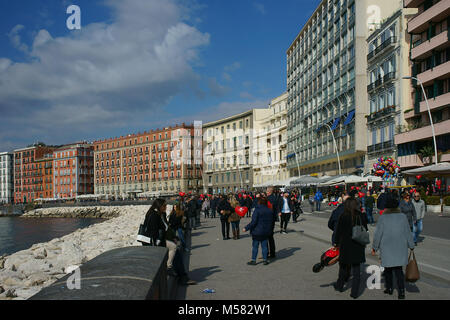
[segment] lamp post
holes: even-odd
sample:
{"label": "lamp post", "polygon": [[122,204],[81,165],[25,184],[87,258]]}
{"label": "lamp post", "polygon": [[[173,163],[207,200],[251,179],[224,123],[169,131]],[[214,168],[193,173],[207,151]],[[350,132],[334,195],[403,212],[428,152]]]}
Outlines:
{"label": "lamp post", "polygon": [[[330,126],[326,123],[323,124],[330,130],[333,140],[335,148],[335,150],[337,155],[338,163],[339,175],[341,175],[341,170],[339,154],[335,138],[333,132],[333,131]],[[330,111],[326,106],[324,107],[328,110],[326,111]]]}
{"label": "lamp post", "polygon": [[436,140],[434,126],[432,119],[431,113],[427,97],[422,83],[418,78],[411,76],[406,76],[402,78],[405,79],[413,79],[419,82],[420,85],[425,98],[426,103],[429,117],[431,125],[433,139],[435,154],[435,163],[437,166],[438,161],[438,157]]}
{"label": "lamp post", "polygon": [[294,151],[295,155],[296,162],[297,164],[298,174],[299,178],[301,176],[300,172],[300,168],[298,159],[298,155],[296,151]]}

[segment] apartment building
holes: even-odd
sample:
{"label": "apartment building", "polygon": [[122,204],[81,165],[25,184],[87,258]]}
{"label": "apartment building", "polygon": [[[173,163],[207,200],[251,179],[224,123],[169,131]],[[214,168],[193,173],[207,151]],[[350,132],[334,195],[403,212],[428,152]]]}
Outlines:
{"label": "apartment building", "polygon": [[31,202],[39,198],[44,198],[45,190],[43,186],[44,179],[42,174],[45,174],[43,163],[44,162],[38,161],[51,156],[55,147],[51,146],[47,146],[41,143],[24,148],[14,150],[14,203],[24,203]]}
{"label": "apartment building", "polygon": [[0,155],[0,204],[13,203],[14,197],[14,168],[13,163],[14,154],[9,152],[2,152]]}
{"label": "apartment building", "polygon": [[269,106],[269,111],[266,117],[262,118],[260,126],[261,130],[255,132],[253,147],[254,159],[253,170],[254,176],[253,180],[255,186],[262,185],[269,182],[285,180],[289,178],[289,172],[287,169],[286,150],[287,152],[287,106],[286,104],[288,95],[286,92],[272,100]]}
{"label": "apartment building", "polygon": [[[450,0],[403,0],[404,8],[417,8],[418,12],[408,23],[407,29],[412,44],[410,52],[410,58],[413,64],[412,69],[413,80],[403,80],[412,83],[411,99],[412,103],[409,109],[405,111],[406,124],[395,136],[395,142],[398,146],[398,161],[403,169],[419,167],[435,161],[433,136],[427,103],[429,107],[434,128],[439,161],[450,161],[450,17]],[[424,86],[425,95],[422,89],[421,84]],[[432,152],[426,151],[431,148]]]}
{"label": "apartment building", "polygon": [[367,84],[367,38],[371,29],[383,19],[392,15],[400,6],[399,1],[385,0],[323,0],[316,9],[287,50],[287,91],[288,95],[287,106],[288,161],[287,166],[292,176],[319,173],[330,175],[339,174],[334,140],[340,156],[340,165],[343,173],[362,172],[367,150],[367,139],[366,116],[368,112]]}
{"label": "apartment building", "polygon": [[395,132],[405,124],[404,112],[412,105],[410,82],[403,79],[404,76],[410,76],[412,64],[409,59],[410,44],[410,38],[407,32],[407,20],[417,13],[417,9],[410,9],[400,8],[391,16],[375,27],[374,31],[367,38],[368,49],[367,60],[367,71],[368,81],[367,90],[369,106],[369,112],[366,117],[368,134],[366,166],[364,172],[369,173],[373,169],[373,165],[381,157],[390,157],[397,158],[397,150],[394,140]]}
{"label": "apartment building", "polygon": [[37,198],[41,198],[48,199],[53,197],[53,189],[54,191],[53,182],[53,153],[47,153],[41,158],[36,159],[36,164],[38,168],[38,174],[39,178],[37,180],[38,184],[40,184],[39,188],[41,192]]}
{"label": "apartment building", "polygon": [[94,141],[94,188],[95,194],[105,194],[117,197],[146,192],[157,192],[161,194],[175,194],[181,191],[195,193],[202,191],[202,129],[201,124],[188,125],[184,124],[135,134],[102,140]]}
{"label": "apartment building", "polygon": [[215,121],[203,124],[203,139],[204,173],[203,178],[206,192],[213,194],[224,194],[241,190],[248,190],[253,188],[254,142],[255,133],[261,129],[262,120],[267,118],[270,113],[270,109],[251,109],[251,110]]}
{"label": "apartment building", "polygon": [[81,195],[94,194],[94,149],[93,145],[86,142],[79,142],[62,146],[53,151],[51,162],[46,164],[46,170],[49,174],[46,178],[45,182],[54,180],[52,198],[73,198]]}

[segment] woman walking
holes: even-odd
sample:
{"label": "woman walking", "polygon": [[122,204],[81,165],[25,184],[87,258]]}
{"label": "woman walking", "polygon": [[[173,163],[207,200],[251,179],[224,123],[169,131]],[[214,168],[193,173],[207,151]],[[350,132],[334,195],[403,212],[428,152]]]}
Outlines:
{"label": "woman walking", "polygon": [[410,231],[413,232],[413,227],[417,220],[417,216],[416,213],[415,208],[411,200],[410,194],[406,191],[403,195],[403,199],[404,200],[400,201],[399,207],[401,212],[406,215],[410,227]]}
{"label": "woman walking", "polygon": [[353,278],[352,283],[352,287],[350,296],[355,299],[358,297],[360,282],[360,264],[365,262],[365,246],[357,242],[352,239],[352,230],[354,225],[362,225],[367,231],[367,220],[366,215],[362,214],[359,209],[360,207],[359,203],[353,196],[344,202],[344,211],[339,218],[336,229],[335,240],[335,247],[339,247],[340,252],[339,261],[339,274],[338,279],[334,286],[337,291],[343,292],[344,283],[348,281],[351,271]]}
{"label": "woman walking", "polygon": [[252,260],[247,264],[252,265],[256,265],[256,260],[258,253],[259,245],[261,245],[262,252],[263,258],[263,264],[266,265],[268,264],[268,241],[269,237],[272,233],[273,218],[273,214],[272,210],[267,207],[268,201],[266,197],[259,197],[258,204],[252,216],[252,220],[243,230],[244,232],[249,231],[251,232],[253,242],[252,243]]}
{"label": "woman walking", "polygon": [[180,240],[181,244],[183,248],[186,252],[189,252],[189,248],[187,246],[184,235],[184,227],[185,221],[184,212],[179,204],[176,204],[170,216],[169,217],[169,224],[171,228],[177,232],[177,235]]}
{"label": "woman walking", "polygon": [[405,289],[404,276],[402,267],[408,265],[408,248],[413,250],[415,246],[409,223],[406,215],[400,211],[399,206],[398,198],[391,193],[387,193],[385,199],[385,211],[378,221],[375,232],[372,247],[372,255],[375,255],[376,251],[380,250],[381,256],[381,266],[385,268],[384,274],[385,278],[385,284],[386,288],[384,293],[393,295],[393,274],[395,274],[398,288],[398,299],[405,299]]}
{"label": "woman walking", "polygon": [[228,220],[231,224],[233,235],[233,239],[235,240],[239,239],[239,223],[241,218],[235,211],[236,207],[238,207],[239,203],[234,196],[231,196],[230,198],[231,212]]}
{"label": "woman walking", "polygon": [[151,207],[148,211],[145,218],[144,225],[148,225],[150,237],[152,239],[153,245],[164,247],[166,247],[169,251],[167,263],[167,274],[173,276],[177,276],[176,272],[173,269],[173,262],[177,248],[176,241],[176,237],[175,233],[167,221],[166,212],[167,204],[164,199],[158,198],[153,203]]}

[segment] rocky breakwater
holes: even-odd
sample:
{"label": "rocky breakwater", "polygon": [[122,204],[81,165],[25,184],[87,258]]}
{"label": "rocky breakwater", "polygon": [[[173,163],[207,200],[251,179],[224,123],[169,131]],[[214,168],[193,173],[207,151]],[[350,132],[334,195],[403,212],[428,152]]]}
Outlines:
{"label": "rocky breakwater", "polygon": [[45,208],[35,209],[30,211],[26,213],[21,216],[23,218],[40,218],[44,217],[48,218],[52,217],[67,218],[103,218],[107,219],[117,217],[120,215],[121,211],[124,207],[104,206],[100,206],[96,207],[67,207]]}
{"label": "rocky breakwater", "polygon": [[[120,207],[107,207],[113,212],[117,212],[118,216],[100,223],[92,225],[87,228],[81,229],[63,237],[54,239],[49,242],[36,244],[29,249],[20,251],[9,256],[0,256],[0,299],[12,299],[16,300],[27,299],[35,294],[45,287],[50,285],[67,274],[66,271],[69,266],[78,266],[109,250],[129,246],[141,246],[136,240],[139,225],[143,220],[149,206],[122,206]],[[63,212],[60,207],[58,212]]]}

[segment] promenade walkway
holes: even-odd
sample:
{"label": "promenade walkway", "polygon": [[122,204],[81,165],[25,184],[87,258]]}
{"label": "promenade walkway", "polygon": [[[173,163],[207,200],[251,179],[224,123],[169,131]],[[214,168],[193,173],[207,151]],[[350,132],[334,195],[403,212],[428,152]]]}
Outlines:
{"label": "promenade walkway", "polygon": [[[179,288],[176,299],[197,300],[265,300],[332,299],[343,300],[350,299],[350,283],[346,286],[347,290],[343,293],[336,292],[332,284],[337,280],[338,265],[327,267],[319,273],[312,273],[312,266],[319,261],[320,254],[330,246],[331,231],[327,227],[327,212],[301,215],[299,223],[288,223],[288,234],[275,233],[277,259],[265,266],[260,259],[255,267],[245,264],[251,259],[251,236],[247,233],[241,234],[241,240],[222,240],[220,219],[202,219],[202,226],[192,232],[192,251],[190,257],[190,277],[198,282],[197,285]],[[450,240],[426,237],[416,250],[416,254],[422,273],[422,278],[414,284],[406,283],[406,299],[450,299],[450,274],[448,256]],[[370,276],[365,272],[366,266],[374,264],[379,265],[378,258],[371,256],[367,247],[366,263],[362,269],[361,294],[359,299],[384,300],[397,300],[397,292],[392,296],[383,294],[384,287],[383,280],[381,290],[369,290],[366,286],[366,279]],[[250,222],[250,218],[242,218],[241,228]],[[214,289],[215,293],[201,293],[206,288]],[[274,230],[279,231],[279,222]],[[375,227],[370,227],[371,236]]]}

